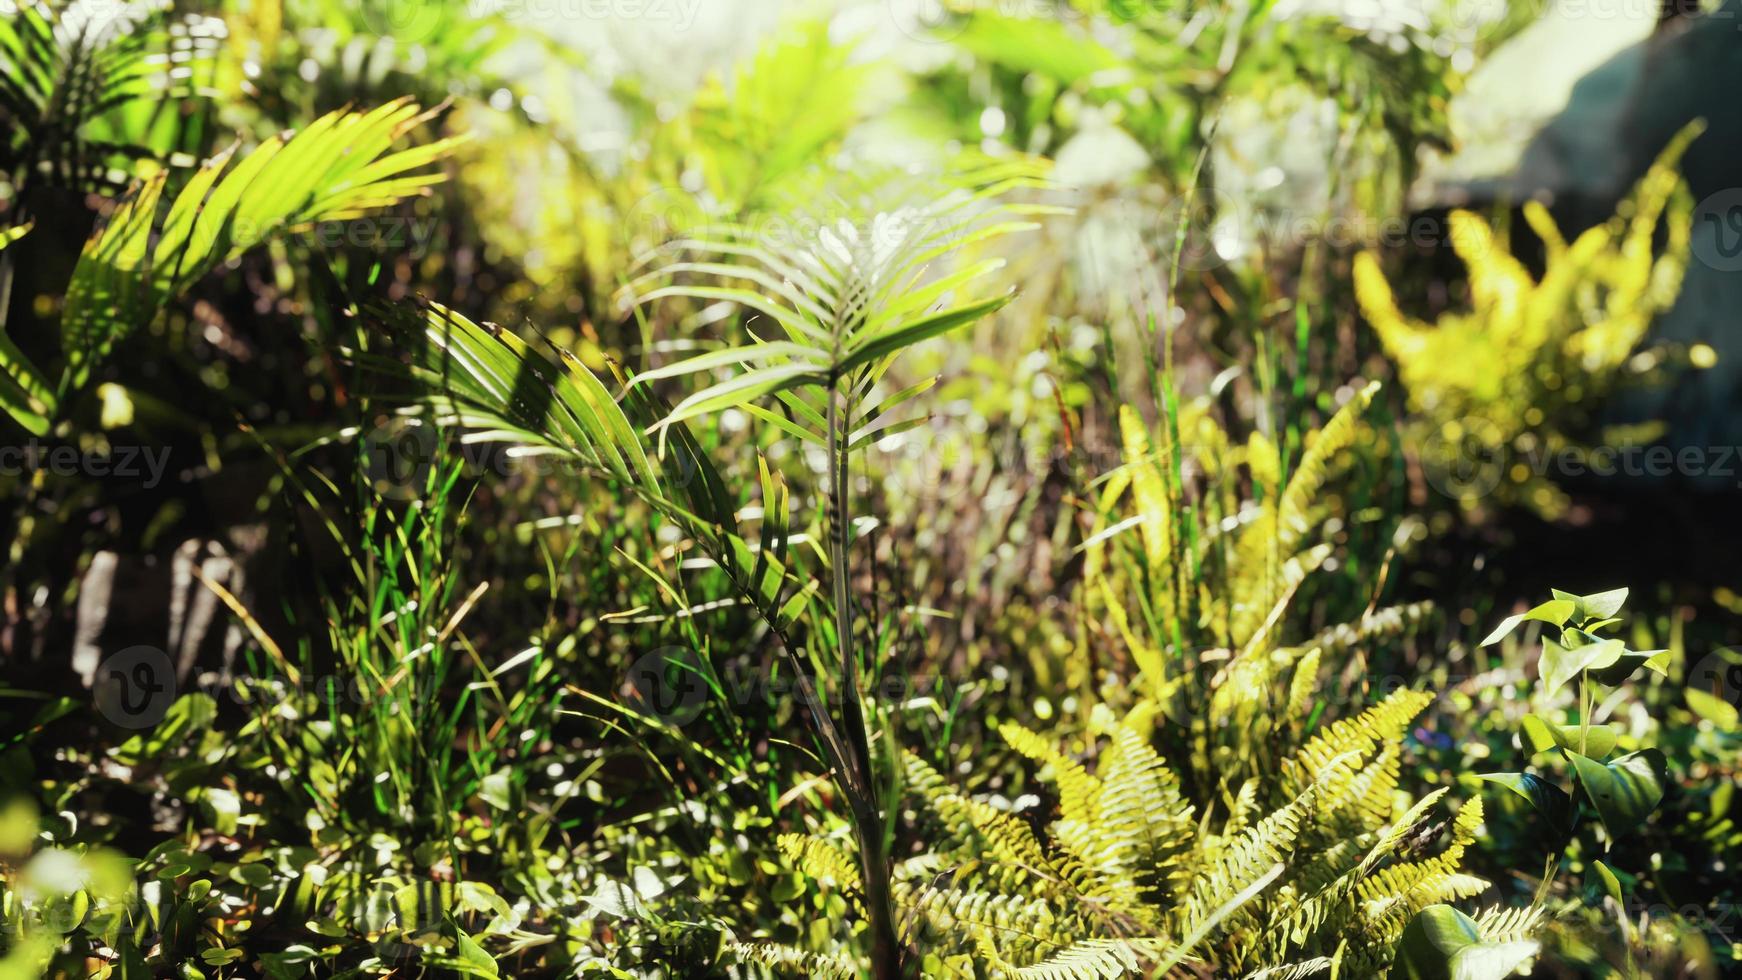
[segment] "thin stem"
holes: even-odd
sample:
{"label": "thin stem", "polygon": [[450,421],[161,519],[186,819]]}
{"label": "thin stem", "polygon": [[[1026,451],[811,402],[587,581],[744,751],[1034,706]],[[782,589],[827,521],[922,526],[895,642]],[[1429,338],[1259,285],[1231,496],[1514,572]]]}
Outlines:
{"label": "thin stem", "polygon": [[861,852],[861,870],[871,935],[873,972],[877,980],[898,980],[902,973],[901,951],[894,927],[893,903],[889,888],[889,861],[868,736],[857,680],[859,665],[854,649],[849,583],[849,559],[851,526],[847,455],[837,389],[828,390],[827,420],[830,475],[831,571],[843,689],[843,710],[848,746],[857,757],[852,762],[858,768],[859,798],[852,800],[854,828]]}
{"label": "thin stem", "polygon": [[1587,754],[1587,739],[1591,707],[1588,689],[1588,680],[1585,671],[1580,671],[1580,746],[1579,750],[1581,755]]}

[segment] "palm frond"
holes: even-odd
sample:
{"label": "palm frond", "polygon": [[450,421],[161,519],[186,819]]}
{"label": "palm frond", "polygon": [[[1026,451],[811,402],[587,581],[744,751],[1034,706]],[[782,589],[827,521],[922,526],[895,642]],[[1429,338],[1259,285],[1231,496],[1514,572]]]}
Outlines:
{"label": "palm frond", "polygon": [[65,3],[46,0],[9,0],[10,11],[0,18],[0,122],[8,133],[0,142],[0,171],[27,180],[82,191],[118,191],[126,187],[137,159],[162,157],[183,147],[179,131],[186,124],[176,104],[206,82],[226,32],[222,19],[176,14],[169,0],[73,0]]}

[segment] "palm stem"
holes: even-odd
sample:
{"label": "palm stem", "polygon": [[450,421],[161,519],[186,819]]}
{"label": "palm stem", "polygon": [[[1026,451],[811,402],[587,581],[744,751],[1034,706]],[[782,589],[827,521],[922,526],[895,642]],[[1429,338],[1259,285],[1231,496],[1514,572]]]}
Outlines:
{"label": "palm stem", "polygon": [[858,770],[856,781],[860,790],[850,801],[855,832],[860,849],[862,878],[871,935],[873,971],[878,980],[897,980],[901,975],[901,954],[895,931],[889,880],[888,855],[869,742],[857,681],[859,666],[854,649],[849,583],[849,559],[851,528],[850,503],[847,476],[848,459],[837,390],[831,387],[828,393],[827,413],[831,539],[831,571],[843,690],[843,711],[848,745],[856,757],[850,761]]}

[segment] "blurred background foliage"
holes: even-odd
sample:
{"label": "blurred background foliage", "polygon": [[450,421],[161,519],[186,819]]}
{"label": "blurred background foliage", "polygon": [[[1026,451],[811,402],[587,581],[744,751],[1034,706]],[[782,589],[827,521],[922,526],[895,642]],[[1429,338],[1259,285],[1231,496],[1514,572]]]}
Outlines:
{"label": "blurred background foliage", "polygon": [[[935,975],[994,975],[962,913],[1001,813],[1053,845],[1065,771],[1010,724],[1105,776],[1134,738],[1179,780],[1170,799],[1222,828],[1192,860],[1212,863],[1244,821],[1296,800],[1295,752],[1403,687],[1436,696],[1367,749],[1384,792],[1304,834],[1378,835],[1405,856],[1458,849],[1450,892],[1466,907],[1541,908],[1535,975],[1717,977],[1735,971],[1740,586],[1729,561],[1736,483],[1705,419],[1734,401],[1723,318],[1677,289],[1725,273],[1720,151],[1735,125],[1611,85],[1599,58],[1670,59],[1711,34],[1697,7],[1596,15],[1580,4],[885,0],[774,4],[713,0],[0,0],[0,446],[39,453],[7,456],[0,628],[0,976],[729,975],[862,969],[865,944],[845,798],[818,754],[776,639],[676,519],[612,481],[401,408],[370,362],[404,353],[371,320],[371,304],[433,300],[493,332],[546,345],[607,384],[762,337],[768,324],[728,298],[678,294],[645,303],[645,278],[702,242],[758,240],[801,253],[854,230],[869,199],[889,214],[943,200],[942,173],[1010,164],[1048,177],[1005,190],[1036,227],[961,247],[1010,302],[878,374],[892,414],[854,457],[852,593],[870,715],[884,753],[893,862],[939,953],[918,964]],[[1540,692],[1536,628],[1492,648],[1474,641],[1553,586],[1584,593],[1629,586],[1628,642],[1672,655],[1595,709],[1629,751],[1655,745],[1670,761],[1663,805],[1631,837],[1551,841],[1528,803],[1473,775],[1518,752],[1524,711],[1580,711],[1569,692]],[[231,168],[333,113],[401,100],[416,118],[369,153],[419,150],[416,185],[388,184],[338,215],[255,194],[231,215],[291,214],[233,240],[147,310],[116,315],[100,361],[72,326],[129,271],[148,280],[168,267],[108,258],[87,237],[120,227],[154,177],[169,202],[232,144]],[[791,432],[806,410],[774,397],[729,404],[687,425],[749,527],[790,491],[792,574],[827,571],[827,455]],[[1181,962],[1178,975],[1239,975],[1273,963],[1251,922],[1214,920],[1214,961]],[[146,723],[118,710],[114,657],[143,646],[162,659],[166,692]],[[1554,169],[1556,138],[1596,116],[1650,135],[1578,152],[1604,179]],[[804,663],[826,678],[836,629],[815,613],[791,624]],[[1692,449],[1697,461],[1605,474],[1590,453]],[[1402,915],[1361,939],[1370,965],[1401,941]],[[647,389],[674,404],[702,385],[668,376]],[[1735,72],[1717,57],[1692,84],[1721,87]],[[37,366],[89,362],[75,385]],[[175,241],[173,212],[138,241]]]}

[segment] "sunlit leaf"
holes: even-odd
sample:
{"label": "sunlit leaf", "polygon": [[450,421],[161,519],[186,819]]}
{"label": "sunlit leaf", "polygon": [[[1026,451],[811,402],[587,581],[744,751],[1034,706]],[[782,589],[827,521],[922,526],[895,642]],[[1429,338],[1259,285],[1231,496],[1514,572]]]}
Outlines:
{"label": "sunlit leaf", "polygon": [[1668,772],[1665,756],[1658,749],[1647,749],[1625,755],[1605,764],[1571,751],[1567,752],[1581,784],[1608,832],[1611,841],[1638,829],[1662,799]]}

